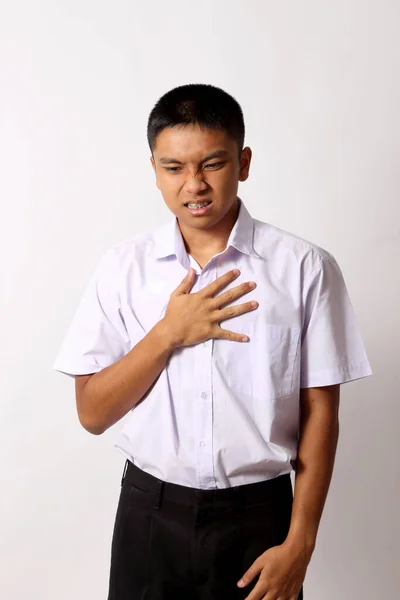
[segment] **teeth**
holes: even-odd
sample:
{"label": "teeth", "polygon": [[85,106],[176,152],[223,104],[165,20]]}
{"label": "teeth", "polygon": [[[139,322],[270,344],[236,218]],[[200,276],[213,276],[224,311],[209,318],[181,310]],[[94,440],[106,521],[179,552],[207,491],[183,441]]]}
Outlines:
{"label": "teeth", "polygon": [[189,208],[194,209],[201,208],[206,206],[210,203],[208,202],[203,202],[205,203],[197,204],[193,203],[189,203],[188,206]]}

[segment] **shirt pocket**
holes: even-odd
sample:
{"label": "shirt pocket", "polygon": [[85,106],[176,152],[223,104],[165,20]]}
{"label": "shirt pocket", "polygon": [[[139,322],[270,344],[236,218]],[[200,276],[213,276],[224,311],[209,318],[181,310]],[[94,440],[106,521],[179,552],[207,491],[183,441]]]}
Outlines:
{"label": "shirt pocket", "polygon": [[253,322],[248,322],[241,332],[249,336],[250,341],[233,343],[230,352],[228,364],[228,382],[233,392],[241,393],[249,396],[262,398],[266,400],[274,400],[288,396],[294,393],[296,386],[295,368],[297,363],[298,350],[300,337],[300,328],[295,326],[280,324],[269,324],[258,319]]}

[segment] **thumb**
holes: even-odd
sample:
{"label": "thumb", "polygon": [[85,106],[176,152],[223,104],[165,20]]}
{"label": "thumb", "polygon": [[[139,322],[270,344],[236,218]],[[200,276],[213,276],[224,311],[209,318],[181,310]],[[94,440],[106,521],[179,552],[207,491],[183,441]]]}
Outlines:
{"label": "thumb", "polygon": [[193,285],[194,281],[194,277],[193,276],[195,272],[193,268],[190,268],[188,272],[185,277],[176,289],[175,293],[179,294],[183,294],[188,293],[191,289]]}

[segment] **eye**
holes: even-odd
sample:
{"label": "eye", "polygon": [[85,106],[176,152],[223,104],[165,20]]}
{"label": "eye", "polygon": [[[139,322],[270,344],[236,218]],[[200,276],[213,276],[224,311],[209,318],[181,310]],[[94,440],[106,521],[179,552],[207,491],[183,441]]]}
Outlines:
{"label": "eye", "polygon": [[179,167],[165,167],[165,170],[169,172],[176,172],[181,168]]}
{"label": "eye", "polygon": [[215,163],[211,163],[207,164],[204,168],[217,168],[225,164],[224,162],[217,162]]}

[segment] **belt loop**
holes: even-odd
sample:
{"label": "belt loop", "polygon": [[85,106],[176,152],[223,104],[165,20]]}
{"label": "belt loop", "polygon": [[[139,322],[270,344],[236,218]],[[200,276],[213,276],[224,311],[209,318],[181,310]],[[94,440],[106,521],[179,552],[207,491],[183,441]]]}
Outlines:
{"label": "belt loop", "polygon": [[121,487],[122,487],[125,477],[126,473],[128,468],[129,462],[130,461],[126,460],[122,476],[121,483]]}
{"label": "belt loop", "polygon": [[158,482],[160,483],[158,491],[155,498],[155,502],[153,506],[154,509],[159,510],[161,506],[162,502],[163,493],[164,487],[164,482],[162,481]]}

